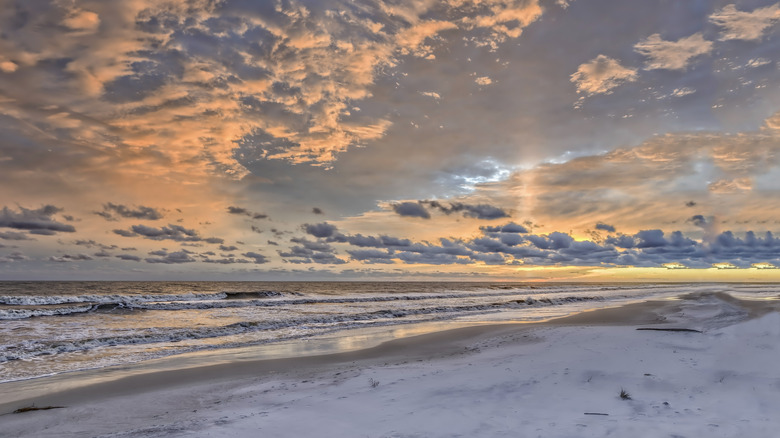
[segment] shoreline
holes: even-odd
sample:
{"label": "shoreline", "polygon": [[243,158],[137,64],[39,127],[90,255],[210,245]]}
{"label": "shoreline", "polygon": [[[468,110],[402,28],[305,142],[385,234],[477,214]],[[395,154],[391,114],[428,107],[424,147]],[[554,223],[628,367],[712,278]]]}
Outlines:
{"label": "shoreline", "polygon": [[[145,431],[142,420],[158,409],[165,409],[168,423],[198,423],[203,415],[190,410],[192,402],[202,407],[205,399],[214,401],[210,412],[228,414],[236,409],[219,406],[247,391],[255,396],[270,391],[267,385],[287,387],[312,382],[332,381],[327,388],[363,381],[369,370],[379,377],[370,377],[371,382],[385,382],[397,369],[411,374],[419,367],[450,367],[475,362],[476,369],[495,366],[497,354],[502,362],[507,354],[515,362],[529,351],[544,352],[540,358],[561,356],[556,360],[577,362],[576,353],[571,359],[560,349],[567,338],[582,338],[576,345],[586,345],[603,337],[619,335],[618,340],[631,338],[628,348],[638,339],[694,339],[691,334],[656,333],[655,337],[635,334],[640,326],[688,328],[708,332],[763,319],[768,314],[777,311],[778,302],[750,302],[719,293],[698,293],[673,299],[649,301],[587,311],[548,321],[531,323],[487,324],[441,331],[387,341],[373,347],[331,354],[245,361],[136,374],[91,384],[83,380],[81,386],[21,400],[3,401],[0,405],[3,421],[16,426],[16,436],[34,436],[33,429],[47,426],[66,434],[82,427],[90,431],[104,420],[86,413],[98,406],[114,407],[150,403],[147,407],[133,408],[137,418],[123,427],[129,430]],[[33,404],[38,407],[61,406],[66,408],[40,412],[29,412],[19,415],[6,413]],[[66,411],[80,413],[91,420],[82,425],[73,423]],[[25,386],[18,381],[0,385],[0,390],[7,394],[8,385]],[[153,430],[128,436],[157,436]],[[319,390],[306,392],[306,397],[317,399]],[[532,362],[524,365],[530,373],[535,369]],[[174,400],[160,406],[160,399]],[[605,357],[601,360],[625,360],[620,358]],[[590,370],[594,377],[603,371]],[[31,425],[41,421],[43,426]],[[396,378],[399,384],[406,379]],[[535,370],[541,374],[549,371]]]}
{"label": "shoreline", "polygon": [[[106,397],[141,393],[153,388],[170,387],[223,379],[237,379],[294,369],[305,370],[351,362],[370,362],[398,356],[431,359],[460,351],[471,343],[503,333],[546,326],[660,324],[665,322],[657,316],[675,306],[668,301],[650,300],[614,307],[598,308],[544,321],[509,323],[484,323],[433,331],[418,335],[404,336],[378,342],[366,341],[371,346],[323,354],[305,354],[302,347],[288,356],[258,359],[246,359],[229,362],[201,365],[192,363],[201,355],[231,356],[219,350],[191,353],[126,365],[78,371],[24,380],[0,383],[0,394],[32,392],[36,395],[7,400],[0,399],[0,415],[34,403],[38,400],[46,400],[48,404],[67,404]],[[297,340],[289,343],[299,347],[314,340]],[[52,391],[52,386],[65,388]],[[274,350],[276,346],[270,345],[265,347]],[[43,388],[30,390],[24,387]]]}

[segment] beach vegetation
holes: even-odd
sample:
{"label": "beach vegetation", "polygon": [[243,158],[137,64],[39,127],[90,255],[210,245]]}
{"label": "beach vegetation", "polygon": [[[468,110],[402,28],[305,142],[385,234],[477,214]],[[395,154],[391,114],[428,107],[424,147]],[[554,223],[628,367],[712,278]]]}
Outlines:
{"label": "beach vegetation", "polygon": [[622,388],[621,387],[620,393],[619,395],[622,400],[631,400],[632,398],[630,394]]}

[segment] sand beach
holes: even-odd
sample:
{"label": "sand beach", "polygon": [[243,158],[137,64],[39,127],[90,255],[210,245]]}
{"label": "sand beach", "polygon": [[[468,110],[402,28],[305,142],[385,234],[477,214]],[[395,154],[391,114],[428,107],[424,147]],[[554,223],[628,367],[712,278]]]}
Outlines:
{"label": "sand beach", "polygon": [[[316,436],[351,437],[413,437],[488,436],[558,437],[609,436],[663,437],[730,436],[771,437],[780,427],[780,372],[776,371],[780,356],[780,318],[776,302],[739,300],[723,293],[694,293],[675,298],[591,311],[541,323],[486,325],[444,331],[390,341],[374,347],[343,353],[234,363],[127,375],[119,379],[75,386],[65,391],[52,390],[27,399],[15,399],[13,391],[33,382],[16,382],[0,385],[3,436],[188,437]],[[11,413],[26,406],[38,408],[20,413]],[[88,372],[73,377],[88,382]]]}

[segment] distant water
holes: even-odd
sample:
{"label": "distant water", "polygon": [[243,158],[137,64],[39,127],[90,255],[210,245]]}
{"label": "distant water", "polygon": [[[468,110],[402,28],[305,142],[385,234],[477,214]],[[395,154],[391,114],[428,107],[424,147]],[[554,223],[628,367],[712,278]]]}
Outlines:
{"label": "distant water", "polygon": [[469,322],[536,321],[588,309],[669,296],[697,290],[722,290],[761,298],[777,296],[777,287],[756,285],[562,284],[471,283],[339,282],[0,282],[0,382],[25,379],[71,371],[125,364],[189,352],[275,343],[360,328],[446,321]]}

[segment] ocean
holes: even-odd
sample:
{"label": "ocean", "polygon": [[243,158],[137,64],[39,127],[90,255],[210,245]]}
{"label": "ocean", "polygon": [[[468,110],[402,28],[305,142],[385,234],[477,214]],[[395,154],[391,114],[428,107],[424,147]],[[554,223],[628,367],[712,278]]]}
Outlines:
{"label": "ocean", "polygon": [[16,381],[77,371],[125,365],[187,353],[233,349],[248,349],[300,340],[316,340],[325,336],[348,338],[367,329],[386,331],[437,324],[439,328],[486,323],[541,321],[589,309],[612,306],[650,299],[672,299],[681,293],[705,291],[723,291],[747,299],[777,299],[778,285],[648,284],[533,284],[509,283],[383,282],[0,282],[0,382]]}

